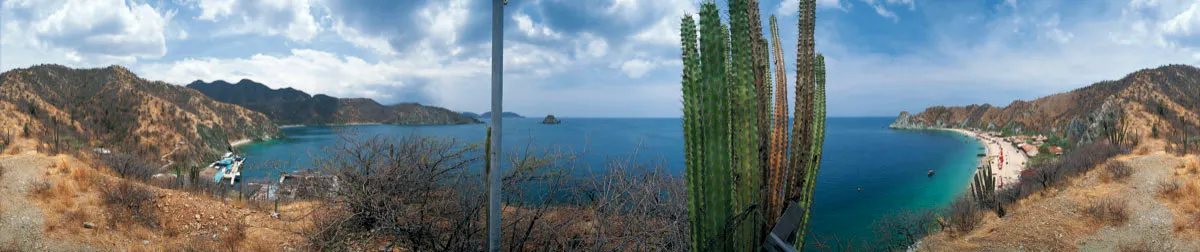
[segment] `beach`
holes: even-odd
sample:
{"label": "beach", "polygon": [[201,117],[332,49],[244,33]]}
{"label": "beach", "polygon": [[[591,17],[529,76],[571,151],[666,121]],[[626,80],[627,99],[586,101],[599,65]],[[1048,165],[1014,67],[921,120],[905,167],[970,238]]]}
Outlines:
{"label": "beach", "polygon": [[236,147],[247,144],[254,142],[252,141],[254,140],[246,138],[248,139],[242,139],[230,142],[230,144],[232,147]]}
{"label": "beach", "polygon": [[987,150],[986,160],[996,181],[995,186],[998,191],[1005,186],[1017,183],[1021,172],[1027,166],[1028,157],[1014,145],[998,137],[993,137],[976,132],[964,129],[958,129],[944,128],[941,130],[947,130],[956,132],[976,139],[985,145]]}

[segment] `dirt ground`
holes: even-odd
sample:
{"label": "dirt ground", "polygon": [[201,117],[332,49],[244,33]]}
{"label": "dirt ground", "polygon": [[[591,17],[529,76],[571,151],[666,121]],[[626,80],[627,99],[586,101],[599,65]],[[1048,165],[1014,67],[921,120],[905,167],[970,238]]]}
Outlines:
{"label": "dirt ground", "polygon": [[[1180,226],[1175,219],[1187,213],[1180,213],[1178,205],[1159,196],[1163,183],[1180,174],[1177,170],[1194,157],[1180,157],[1164,153],[1161,145],[1152,142],[1139,147],[1134,154],[1119,156],[1109,161],[1124,162],[1134,168],[1130,178],[1123,180],[1114,180],[1107,177],[1103,167],[1097,167],[1084,176],[1071,179],[1063,186],[1048,189],[1019,202],[1008,208],[1008,215],[1000,219],[991,211],[985,212],[984,223],[970,233],[955,235],[950,232],[939,232],[923,240],[918,247],[918,251],[1200,251],[1200,236],[1178,235],[1200,226]],[[1108,223],[1092,217],[1087,213],[1087,209],[1101,199],[1124,199],[1129,219],[1122,223]]]}
{"label": "dirt ground", "polygon": [[18,146],[6,152],[18,154],[0,155],[0,162],[6,169],[0,180],[0,251],[181,251],[283,251],[302,250],[304,241],[301,233],[311,227],[309,215],[314,207],[314,203],[302,202],[280,205],[278,218],[271,216],[271,204],[250,202],[234,199],[217,199],[193,193],[160,188],[133,181],[133,185],[153,192],[153,198],[147,206],[156,218],[152,224],[133,223],[115,217],[103,200],[103,191],[123,181],[108,171],[66,155],[46,156]]}

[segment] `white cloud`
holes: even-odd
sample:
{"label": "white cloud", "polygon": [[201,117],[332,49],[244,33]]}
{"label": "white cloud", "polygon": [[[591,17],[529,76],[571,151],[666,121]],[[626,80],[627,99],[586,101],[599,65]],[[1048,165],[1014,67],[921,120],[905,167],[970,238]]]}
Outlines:
{"label": "white cloud", "polygon": [[894,22],[898,22],[899,18],[896,14],[888,10],[882,5],[874,5],[873,7],[876,13],[883,17],[890,19]]}
{"label": "white cloud", "polygon": [[391,56],[395,55],[397,53],[389,43],[386,38],[369,36],[362,34],[355,28],[345,26],[341,20],[336,20],[332,28],[342,39],[357,47],[365,48],[382,55]]}
{"label": "white cloud", "polygon": [[[140,58],[159,58],[167,53],[165,37],[166,26],[175,15],[174,11],[157,10],[149,5],[117,0],[97,0],[91,1],[72,0],[68,1],[4,1],[0,16],[5,16],[2,31],[5,35],[0,37],[0,45],[7,54],[2,65],[6,69],[29,66],[19,63],[32,60],[65,59],[67,63],[79,66],[93,66],[118,62],[132,62]],[[14,59],[14,53],[18,55],[40,55],[48,58]]]}
{"label": "white cloud", "polygon": [[1180,13],[1161,23],[1160,27],[1163,31],[1165,35],[1176,37],[1190,37],[1195,36],[1200,37],[1200,2],[1194,2],[1187,9]]}
{"label": "white cloud", "polygon": [[677,59],[670,60],[656,59],[653,60],[638,58],[623,61],[619,64],[614,64],[610,67],[618,68],[630,78],[635,79],[639,79],[645,76],[652,71],[663,66],[678,66],[682,65],[682,61]]}
{"label": "white cloud", "polygon": [[295,41],[309,41],[321,31],[321,27],[316,21],[311,11],[312,6],[310,0],[249,0],[245,1],[225,0],[198,0],[197,5],[202,12],[196,19],[216,22],[227,29],[216,32],[218,36],[249,34],[256,33],[270,36],[281,35]]}
{"label": "white cloud", "polygon": [[537,38],[562,39],[562,34],[554,31],[542,24],[533,22],[530,16],[523,13],[515,13],[512,17],[516,23],[519,30],[527,36]]}
{"label": "white cloud", "polygon": [[476,59],[453,62],[449,64],[442,64],[440,59],[430,55],[416,55],[404,60],[395,60],[370,63],[358,57],[339,56],[329,52],[305,49],[294,49],[290,55],[276,56],[259,54],[246,58],[220,59],[215,58],[195,59],[187,59],[170,63],[147,64],[140,67],[138,71],[144,78],[162,80],[178,84],[185,84],[197,79],[209,81],[220,79],[233,80],[248,78],[265,84],[274,88],[293,87],[314,94],[319,93],[342,97],[359,97],[390,98],[391,94],[378,92],[379,89],[367,87],[381,85],[393,88],[405,88],[411,85],[408,81],[419,79],[456,79],[485,76],[488,62]]}
{"label": "white cloud", "polygon": [[1074,37],[1073,33],[1065,31],[1059,28],[1060,17],[1058,13],[1054,13],[1053,16],[1044,23],[1037,25],[1041,28],[1045,30],[1043,37],[1048,38],[1058,43],[1063,44],[1067,43]]}
{"label": "white cloud", "polygon": [[466,22],[469,14],[466,0],[451,0],[447,1],[431,1],[427,7],[421,10],[418,14],[422,19],[423,24],[418,27],[424,27],[427,36],[441,43],[448,45],[454,45],[458,38],[458,33]]}
{"label": "white cloud", "polygon": [[[798,15],[799,0],[782,0],[776,10],[776,14],[784,17]],[[845,2],[843,6],[844,0],[816,0],[816,4],[818,8],[831,8],[844,10],[848,10],[851,3]]]}
{"label": "white cloud", "polygon": [[575,48],[576,54],[589,56],[595,58],[604,57],[608,52],[608,43],[604,38],[587,33],[582,33],[577,37]]}

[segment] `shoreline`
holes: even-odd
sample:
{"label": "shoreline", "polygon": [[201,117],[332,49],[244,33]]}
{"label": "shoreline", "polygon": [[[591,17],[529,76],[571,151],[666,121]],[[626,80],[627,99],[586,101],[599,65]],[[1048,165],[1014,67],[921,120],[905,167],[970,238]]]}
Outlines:
{"label": "shoreline", "polygon": [[[994,187],[997,191],[1001,190],[1007,185],[1011,185],[1017,183],[1021,172],[1027,168],[1028,157],[1009,142],[1000,138],[990,137],[977,132],[964,129],[952,128],[933,128],[936,130],[943,130],[955,132],[972,138],[984,145],[987,153],[983,158],[991,171],[996,182]],[[1002,157],[1004,159],[1002,164],[1001,161]]]}
{"label": "shoreline", "polygon": [[237,140],[235,141],[229,142],[230,146],[235,148],[244,145],[249,144],[253,142],[253,140],[248,138],[244,138],[244,139]]}

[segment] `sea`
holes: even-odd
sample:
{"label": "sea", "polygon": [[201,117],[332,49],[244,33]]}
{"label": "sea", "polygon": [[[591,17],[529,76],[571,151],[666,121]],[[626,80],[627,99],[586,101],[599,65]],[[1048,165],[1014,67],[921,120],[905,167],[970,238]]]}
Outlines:
{"label": "sea", "polygon": [[[971,138],[949,131],[921,130],[895,130],[886,128],[894,118],[828,118],[822,165],[818,175],[810,224],[810,238],[830,240],[835,237],[843,242],[874,243],[873,224],[881,218],[905,210],[924,210],[942,207],[967,190],[973,172],[979,163],[978,153],[984,152],[983,145]],[[505,152],[528,149],[579,154],[580,174],[603,169],[613,160],[628,160],[664,166],[672,173],[683,174],[684,164],[682,120],[677,118],[567,118],[557,125],[540,124],[541,118],[504,118],[503,137]],[[276,180],[281,172],[289,172],[312,167],[312,160],[326,155],[325,149],[335,145],[345,137],[360,138],[379,136],[388,137],[418,135],[451,139],[464,143],[482,142],[486,136],[486,124],[469,125],[427,126],[365,125],[343,126],[307,126],[282,128],[286,138],[244,145],[237,150],[248,157],[243,175],[247,180],[264,179]]]}

